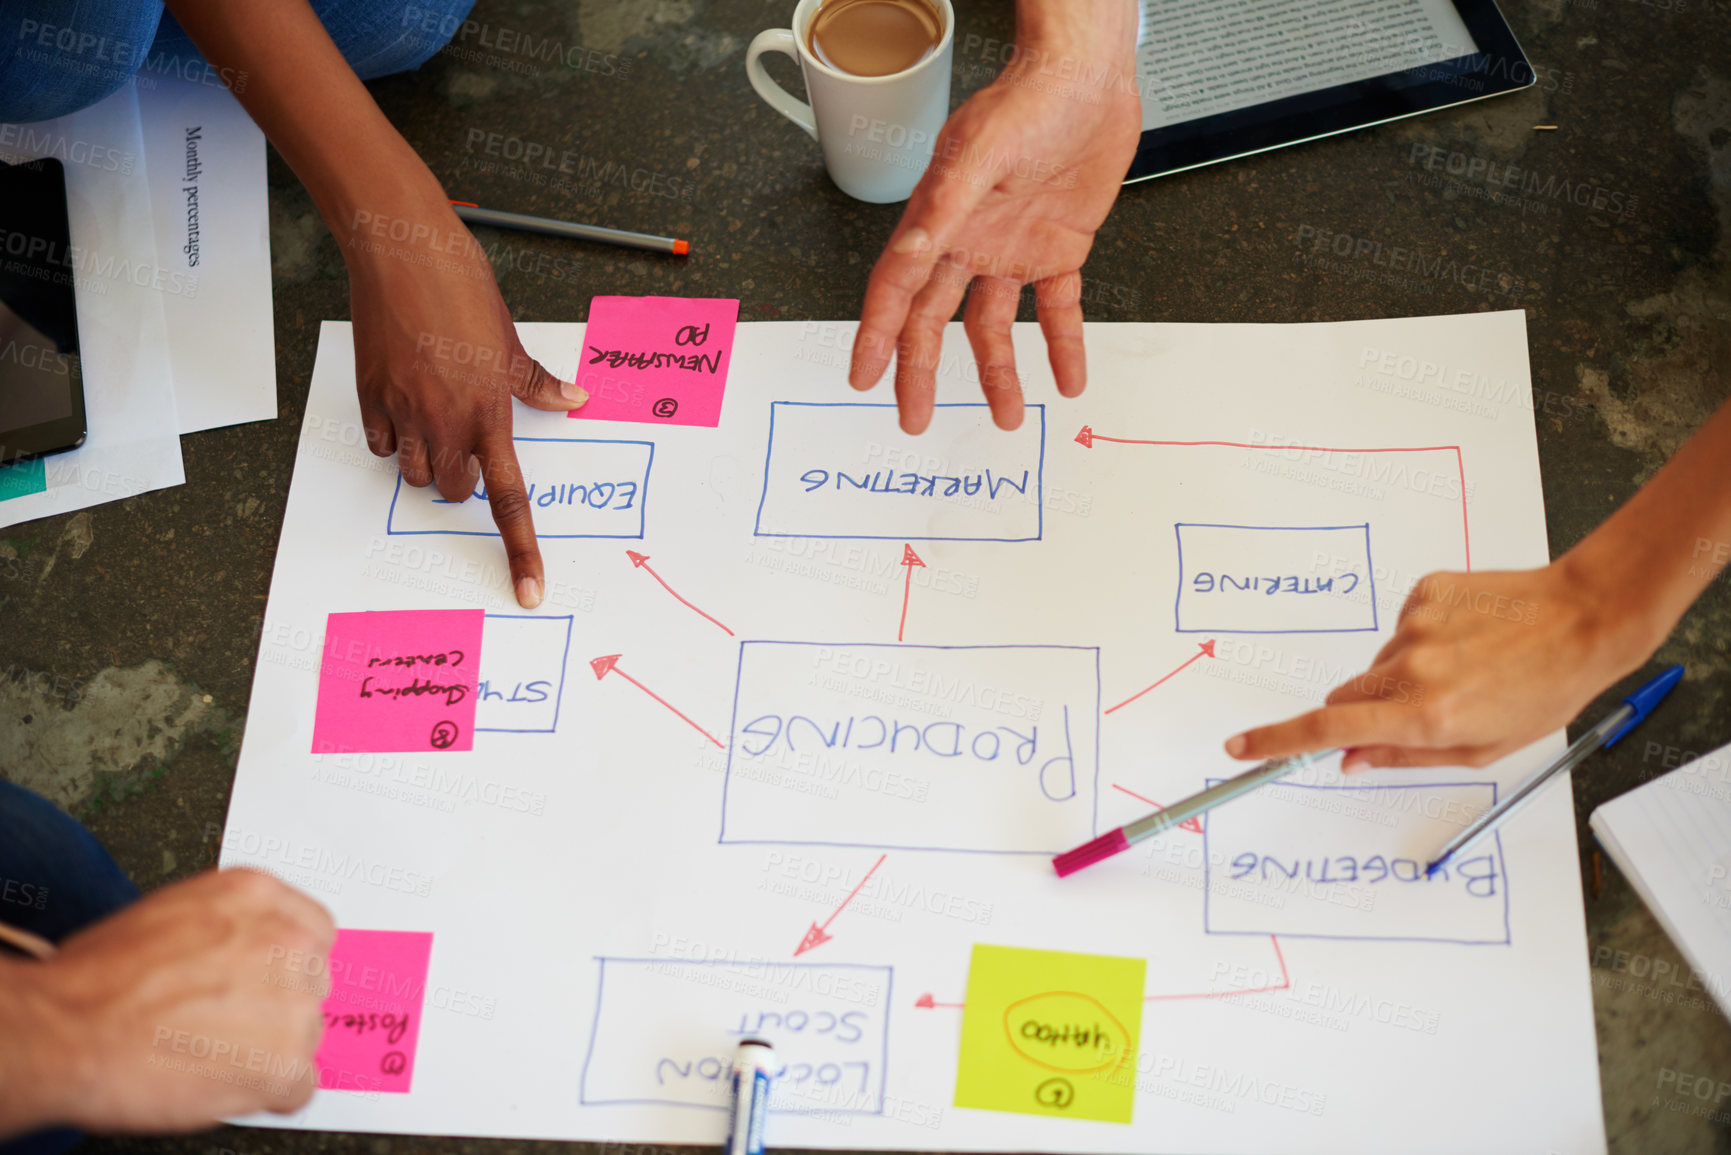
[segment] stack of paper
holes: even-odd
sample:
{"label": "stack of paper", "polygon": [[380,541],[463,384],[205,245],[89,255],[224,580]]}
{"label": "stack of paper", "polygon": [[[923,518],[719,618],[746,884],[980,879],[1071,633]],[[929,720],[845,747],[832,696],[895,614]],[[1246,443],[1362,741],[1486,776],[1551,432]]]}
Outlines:
{"label": "stack of paper", "polygon": [[179,434],[276,416],[264,138],[232,95],[222,88],[146,73],[98,105],[51,121],[0,127],[0,161],[14,163],[51,156],[65,167],[88,430],[82,447],[0,471],[0,527],[182,483]]}
{"label": "stack of paper", "polygon": [[1698,974],[1700,980],[1725,1013],[1731,1016],[1731,746],[1724,746],[1597,808],[1589,819],[1594,833]]}

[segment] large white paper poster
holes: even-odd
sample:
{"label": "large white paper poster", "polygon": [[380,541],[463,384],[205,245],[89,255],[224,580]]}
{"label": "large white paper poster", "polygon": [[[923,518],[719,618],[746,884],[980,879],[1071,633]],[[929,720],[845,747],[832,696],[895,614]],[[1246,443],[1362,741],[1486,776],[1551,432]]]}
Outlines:
{"label": "large white paper poster", "polygon": [[[351,929],[431,932],[421,1017],[407,1092],[342,1081],[282,1126],[713,1145],[726,1125],[717,1084],[742,1033],[768,1034],[785,1066],[768,1132],[772,1147],[1154,1152],[1596,1151],[1604,1146],[1570,792],[1549,790],[1467,860],[1427,882],[1418,863],[1561,743],[1555,737],[1486,771],[1308,772],[1062,881],[1047,856],[1240,769],[1219,748],[1226,735],[1309,708],[1386,643],[1409,587],[1427,571],[1535,566],[1548,560],[1522,316],[1502,314],[1320,325],[1090,325],[1088,393],[1058,399],[1035,326],[1016,327],[1031,407],[1016,434],[990,428],[959,325],[949,331],[932,432],[901,435],[886,391],[858,396],[843,383],[850,324],[741,324],[718,428],[587,423],[516,409],[550,579],[547,605],[528,615],[511,603],[503,556],[479,512],[438,507],[368,453],[356,409],[349,326],[324,326],[271,595],[222,860],[270,869],[312,891]],[[1147,960],[1128,1125],[953,1106],[974,944],[1056,949]],[[581,326],[522,325],[525,347],[558,374],[578,367]]]}

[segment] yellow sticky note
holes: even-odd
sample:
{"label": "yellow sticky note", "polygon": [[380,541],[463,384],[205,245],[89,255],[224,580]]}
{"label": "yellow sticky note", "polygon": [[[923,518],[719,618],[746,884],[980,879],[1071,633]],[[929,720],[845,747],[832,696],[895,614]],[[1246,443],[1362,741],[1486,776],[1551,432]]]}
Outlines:
{"label": "yellow sticky note", "polygon": [[1142,959],[975,944],[973,951],[963,1017],[955,1106],[1122,1123],[1132,1121],[1146,961]]}

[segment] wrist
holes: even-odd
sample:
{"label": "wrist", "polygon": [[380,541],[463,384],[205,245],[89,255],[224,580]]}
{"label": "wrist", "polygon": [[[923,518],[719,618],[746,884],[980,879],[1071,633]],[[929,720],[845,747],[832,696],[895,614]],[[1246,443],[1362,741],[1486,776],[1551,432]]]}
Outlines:
{"label": "wrist", "polygon": [[406,156],[389,158],[320,183],[312,195],[324,221],[337,241],[351,275],[363,267],[374,266],[394,247],[398,254],[429,248],[436,238],[439,245],[474,242],[455,215],[445,191],[419,157],[408,151]]}
{"label": "wrist", "polygon": [[1018,5],[1016,31],[1017,54],[1007,69],[1046,62],[1075,61],[1073,66],[1088,65],[1128,70],[1126,79],[1133,84],[1137,11],[1135,5],[1119,0],[1060,0],[1056,3],[1025,0]]}
{"label": "wrist", "polygon": [[1586,639],[1589,660],[1613,680],[1639,667],[1661,644],[1676,621],[1666,617],[1659,599],[1644,579],[1639,566],[1631,567],[1625,554],[1590,536],[1551,564],[1559,595],[1573,604],[1580,634]]}
{"label": "wrist", "polygon": [[47,964],[0,955],[0,1140],[49,1126],[74,1122],[73,1106],[79,1098],[81,1081],[73,1032],[67,1016],[49,992]]}

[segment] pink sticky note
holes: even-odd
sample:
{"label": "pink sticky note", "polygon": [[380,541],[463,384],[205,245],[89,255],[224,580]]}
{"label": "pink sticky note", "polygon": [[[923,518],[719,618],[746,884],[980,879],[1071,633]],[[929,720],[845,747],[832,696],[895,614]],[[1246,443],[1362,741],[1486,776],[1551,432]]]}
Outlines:
{"label": "pink sticky note", "polygon": [[589,401],[569,416],[576,418],[714,427],[718,425],[738,313],[738,299],[600,296],[592,299],[577,383],[589,393]]}
{"label": "pink sticky note", "polygon": [[472,749],[479,660],[485,611],[480,609],[332,613],[328,617],[314,720],[313,752],[410,752]]}
{"label": "pink sticky note", "polygon": [[323,1004],[324,1034],[315,1056],[320,1089],[402,1093],[410,1091],[432,941],[432,933],[339,929],[329,955],[330,991]]}

